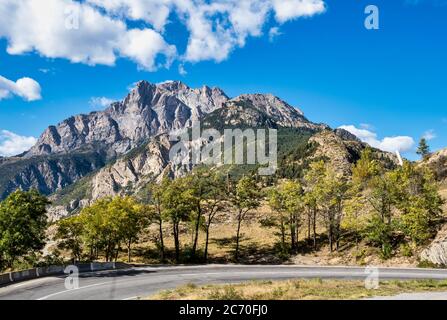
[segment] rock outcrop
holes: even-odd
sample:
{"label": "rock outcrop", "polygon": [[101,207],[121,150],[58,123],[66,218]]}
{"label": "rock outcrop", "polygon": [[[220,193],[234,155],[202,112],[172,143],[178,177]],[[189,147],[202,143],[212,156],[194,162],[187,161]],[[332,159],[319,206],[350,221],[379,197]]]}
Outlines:
{"label": "rock outcrop", "polygon": [[428,261],[436,265],[443,266],[447,266],[447,226],[444,226],[438,233],[434,241],[425,249],[420,253],[420,261]]}

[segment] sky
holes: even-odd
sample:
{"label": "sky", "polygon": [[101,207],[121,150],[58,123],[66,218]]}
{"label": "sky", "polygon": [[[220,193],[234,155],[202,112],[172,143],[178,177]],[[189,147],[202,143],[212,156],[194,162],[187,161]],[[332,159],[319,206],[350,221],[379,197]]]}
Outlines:
{"label": "sky", "polygon": [[[231,97],[246,93],[272,93],[303,111],[310,120],[347,129],[375,147],[390,151],[399,150],[406,158],[415,159],[418,139],[426,137],[433,151],[447,146],[447,18],[447,0],[218,0],[214,1],[204,0],[0,0],[0,156],[10,156],[26,150],[33,144],[47,126],[56,124],[72,115],[104,109],[111,101],[122,100],[136,81],[145,80],[156,83],[168,80],[180,80],[192,87],[218,86]],[[377,17],[364,12],[368,5],[375,5],[378,10]],[[365,22],[377,23],[378,29],[365,28]]]}

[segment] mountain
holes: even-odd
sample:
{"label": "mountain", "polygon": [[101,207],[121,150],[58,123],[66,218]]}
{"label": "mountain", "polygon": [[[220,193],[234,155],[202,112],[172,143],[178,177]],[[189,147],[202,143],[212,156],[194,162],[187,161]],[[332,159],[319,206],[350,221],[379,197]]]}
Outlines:
{"label": "mountain", "polygon": [[313,124],[304,117],[301,111],[292,107],[278,98],[271,95],[245,95],[231,99],[220,89],[206,86],[196,89],[191,88],[179,81],[171,81],[159,84],[154,84],[140,80],[122,101],[113,103],[105,110],[71,117],[54,126],[48,127],[30,150],[19,156],[0,160],[0,197],[4,198],[15,189],[20,188],[26,190],[34,188],[45,194],[50,194],[72,184],[87,175],[114,161],[134,149],[147,143],[151,137],[170,132],[189,126],[193,120],[201,120],[210,115],[215,115],[222,124],[220,111],[231,114],[234,107],[239,109],[239,118],[245,118],[240,114],[249,115],[252,110],[253,121],[246,124],[252,126],[258,125],[261,118],[275,126],[285,126],[318,129],[323,126]]}
{"label": "mountain", "polygon": [[191,121],[200,119],[203,115],[222,107],[229,99],[222,90],[205,86],[199,89],[193,89],[178,81],[167,82],[160,84],[152,84],[146,81],[142,81],[137,83],[124,100],[114,103],[104,111],[70,117],[56,126],[51,126],[46,129],[37,142],[29,151],[16,157],[0,160],[0,200],[18,188],[26,190],[34,188],[45,194],[50,194],[67,186],[148,141],[149,138],[158,134],[182,128],[188,125]]}
{"label": "mountain", "polygon": [[[367,145],[358,140],[355,136],[344,130],[332,130],[328,125],[310,122],[300,110],[291,106],[279,98],[269,94],[247,94],[230,99],[221,89],[204,86],[198,89],[191,88],[179,81],[173,81],[157,84],[140,81],[122,101],[113,103],[106,110],[68,118],[56,126],[49,126],[31,149],[19,156],[0,159],[0,197],[4,198],[18,188],[26,190],[33,188],[51,197],[54,204],[50,211],[54,219],[70,214],[101,197],[122,194],[132,194],[140,192],[147,184],[160,179],[165,174],[176,177],[192,169],[192,165],[173,165],[169,160],[169,152],[174,142],[169,140],[169,134],[190,126],[196,120],[200,120],[203,127],[221,129],[234,127],[241,128],[278,128],[278,157],[279,165],[278,176],[299,177],[311,161],[324,158],[329,161],[342,173],[348,174],[352,165],[359,157],[361,152]],[[375,150],[377,157],[390,164],[396,162],[394,155]],[[221,169],[245,171],[254,168],[239,166]],[[190,144],[205,143],[205,141],[195,141]]]}
{"label": "mountain", "polygon": [[212,89],[206,86],[200,89],[192,89],[180,82],[168,82],[156,85],[141,80],[123,101],[114,103],[104,111],[71,117],[56,126],[50,126],[42,135],[35,146],[25,153],[23,157],[28,158],[39,155],[57,154],[72,152],[88,144],[97,144],[105,146],[110,149],[115,156],[123,154],[138,146],[152,136],[185,127],[190,121],[200,119],[203,115],[222,107],[228,99],[224,92],[216,87]]}

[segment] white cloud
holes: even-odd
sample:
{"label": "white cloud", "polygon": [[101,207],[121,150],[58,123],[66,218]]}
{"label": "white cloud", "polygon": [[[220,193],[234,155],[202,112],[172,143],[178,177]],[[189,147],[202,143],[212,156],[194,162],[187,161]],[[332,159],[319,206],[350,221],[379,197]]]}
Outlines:
{"label": "white cloud", "polygon": [[115,100],[104,97],[92,97],[89,102],[89,104],[93,107],[100,107],[104,108],[110,106]]}
{"label": "white cloud", "polygon": [[269,34],[269,41],[272,42],[273,42],[274,39],[282,34],[278,27],[273,27],[271,28],[270,28],[269,32],[268,36]]}
{"label": "white cloud", "polygon": [[407,136],[402,136],[386,137],[381,140],[378,137],[376,133],[366,129],[360,129],[352,125],[344,125],[339,127],[355,135],[362,141],[366,143],[375,148],[380,149],[384,151],[393,152],[399,151],[400,152],[405,152],[410,151],[413,147],[415,143],[414,138]]}
{"label": "white cloud", "polygon": [[434,130],[432,129],[427,131],[426,131],[423,136],[423,138],[424,138],[429,141],[430,140],[432,140],[436,138],[437,136]]}
{"label": "white cloud", "polygon": [[4,77],[0,75],[0,100],[10,97],[14,95],[18,96],[27,101],[33,101],[41,99],[41,88],[38,82],[30,78],[26,77],[19,79],[15,82]]}
{"label": "white cloud", "polygon": [[179,65],[178,70],[179,74],[182,76],[186,76],[187,74],[187,72],[184,66],[185,65]]}
{"label": "white cloud", "polygon": [[[145,70],[153,71],[158,68],[157,57],[164,56],[167,62],[161,65],[168,65],[175,58],[191,62],[207,60],[224,61],[236,47],[244,47],[248,37],[257,37],[263,35],[263,28],[273,15],[278,25],[297,18],[312,16],[324,12],[325,4],[323,0],[217,0],[213,1],[197,0],[87,0],[83,1],[65,0],[0,0],[0,38],[7,38],[7,53],[12,54],[22,54],[32,52],[51,58],[63,58],[75,63],[113,65],[119,57],[132,60]],[[168,44],[164,38],[165,27],[174,14],[189,32],[187,46],[185,52],[178,54],[175,46]],[[278,30],[273,25],[271,31]]]}
{"label": "white cloud", "polygon": [[25,151],[29,150],[32,146],[36,144],[37,140],[35,137],[29,137],[21,136],[9,131],[5,130],[0,130],[0,156],[14,156],[22,153]]}
{"label": "white cloud", "polygon": [[325,11],[325,5],[324,1],[318,0],[280,0],[273,0],[273,4],[276,15],[276,19],[280,22],[283,23],[287,21],[301,17],[309,17],[321,13]]}
{"label": "white cloud", "polygon": [[[7,52],[13,55],[35,52],[50,58],[64,58],[76,63],[111,65],[115,64],[117,58],[122,56],[133,60],[142,68],[153,70],[155,64],[154,60],[158,54],[164,55],[170,58],[173,53],[173,46],[168,45],[158,33],[150,29],[140,30],[128,29],[125,21],[106,15],[89,5],[70,0],[47,0],[43,1],[23,0],[1,0],[0,5],[0,37],[8,39]],[[140,45],[135,44],[135,40],[142,41]]]}

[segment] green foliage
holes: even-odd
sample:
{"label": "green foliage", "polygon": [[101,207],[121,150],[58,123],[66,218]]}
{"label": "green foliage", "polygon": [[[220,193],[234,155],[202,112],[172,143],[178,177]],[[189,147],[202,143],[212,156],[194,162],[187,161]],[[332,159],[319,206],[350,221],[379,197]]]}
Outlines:
{"label": "green foliage", "polygon": [[430,153],[430,149],[426,139],[425,138],[421,138],[419,142],[419,144],[416,153],[420,155],[424,158],[426,158]]}
{"label": "green foliage", "polygon": [[58,244],[58,247],[63,250],[67,250],[71,252],[72,257],[74,261],[80,261],[81,259],[83,247],[83,239],[82,239],[84,227],[81,220],[79,216],[73,216],[59,221],[56,233],[55,238],[60,240]]}
{"label": "green foliage", "polygon": [[268,200],[269,198],[269,205],[276,214],[274,219],[269,223],[279,228],[280,232],[282,249],[286,247],[285,243],[286,239],[286,230],[290,231],[291,248],[296,250],[298,243],[298,238],[299,230],[302,220],[302,216],[304,209],[303,189],[300,183],[296,181],[287,180],[270,190]]}
{"label": "green foliage", "polygon": [[386,222],[377,215],[374,215],[369,221],[365,231],[365,237],[371,244],[380,248],[381,257],[384,259],[390,258],[392,254],[392,239],[394,231],[394,227],[389,223]]}
{"label": "green foliage", "polygon": [[65,219],[58,222],[58,229],[56,233],[56,239],[60,240],[59,247],[62,249],[70,250],[74,259],[80,259],[83,251],[89,251],[89,255],[91,259],[96,259],[101,251],[104,251],[106,261],[116,260],[121,245],[124,244],[128,250],[128,259],[130,262],[131,244],[138,240],[139,233],[148,225],[148,218],[143,206],[139,204],[131,197],[117,197],[101,199],[97,201],[89,207],[84,208],[79,216]]}
{"label": "green foliage", "polygon": [[235,260],[237,261],[239,258],[239,252],[240,234],[242,222],[244,221],[248,212],[260,206],[260,201],[263,195],[258,189],[258,187],[256,183],[256,179],[252,176],[244,176],[238,181],[236,185],[230,183],[228,187],[229,195],[229,201],[232,206],[236,212],[237,228],[236,237]]}
{"label": "green foliage", "polygon": [[34,254],[43,248],[45,244],[45,232],[47,224],[46,207],[50,203],[46,197],[42,196],[36,191],[22,192],[24,191],[16,191],[8,196],[4,201],[0,203],[0,268],[5,266],[11,268],[19,258],[25,258]]}
{"label": "green foliage", "polygon": [[385,171],[377,167],[366,153],[354,169],[354,174],[353,178],[355,182],[353,192],[358,199],[364,197],[369,207],[370,216],[364,232],[365,237],[371,244],[380,247],[382,257],[387,259],[391,256],[394,245],[401,241],[410,241],[416,245],[421,245],[433,237],[439,224],[443,201],[438,192],[438,187],[432,173],[427,168],[419,167],[406,161],[403,166],[391,171]]}
{"label": "green foliage", "polygon": [[209,301],[210,300],[243,300],[244,298],[243,294],[236,290],[233,286],[229,285],[223,288],[223,290],[217,289],[213,290],[208,296]]}

